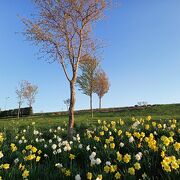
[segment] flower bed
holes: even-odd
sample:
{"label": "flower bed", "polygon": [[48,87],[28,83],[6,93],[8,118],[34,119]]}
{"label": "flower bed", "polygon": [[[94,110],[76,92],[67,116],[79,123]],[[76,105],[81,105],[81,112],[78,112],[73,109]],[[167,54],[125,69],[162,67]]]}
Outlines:
{"label": "flower bed", "polygon": [[69,179],[82,180],[87,179],[89,180],[94,179],[98,180],[105,179],[109,180],[112,179],[177,179],[180,175],[179,171],[180,159],[180,146],[179,137],[180,131],[179,124],[175,119],[166,121],[153,121],[150,116],[144,119],[142,118],[138,119],[134,118],[130,121],[125,121],[121,119],[118,121],[98,121],[95,127],[76,128],[76,133],[71,141],[68,141],[64,138],[66,133],[67,126],[66,122],[63,126],[46,130],[37,129],[35,123],[33,123],[26,128],[14,128],[13,130],[5,129],[0,134],[0,179],[55,179]]}

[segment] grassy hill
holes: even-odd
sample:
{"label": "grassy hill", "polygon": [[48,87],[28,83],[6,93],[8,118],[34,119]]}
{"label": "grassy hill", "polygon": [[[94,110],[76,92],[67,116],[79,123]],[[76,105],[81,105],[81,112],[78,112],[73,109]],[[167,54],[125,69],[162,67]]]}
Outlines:
{"label": "grassy hill", "polygon": [[[159,116],[180,116],[180,104],[154,104],[156,105],[142,106],[136,106],[124,107],[108,108],[104,108],[100,110],[98,109],[94,109],[94,113],[95,117],[113,117],[118,115],[119,116],[127,117],[128,116],[146,116],[150,114],[152,115]],[[69,113],[66,111],[62,111],[64,112],[59,112],[41,113],[35,113],[34,116],[43,116],[48,117],[57,116],[66,115]],[[91,115],[90,110],[79,110],[74,112],[77,115]]]}
{"label": "grassy hill", "polygon": [[[106,120],[118,120],[121,118],[126,119],[126,121],[134,116],[135,117],[144,117],[150,115],[151,115],[153,119],[158,120],[170,119],[174,118],[178,120],[180,120],[180,104],[158,104],[160,105],[155,105],[144,107],[132,107],[112,108],[108,108],[99,110],[97,109],[94,110],[94,118],[91,118],[91,114],[89,110],[83,110],[77,111],[75,112],[76,126],[78,126],[81,124],[93,124],[95,123],[97,119]],[[37,113],[30,117],[23,117],[18,120],[17,118],[12,118],[0,119],[0,128],[10,128],[16,126],[27,126],[29,123],[36,122],[37,125],[44,128],[47,128],[60,125],[64,122],[68,122],[68,117],[67,112],[54,112],[50,113]]]}
{"label": "grassy hill", "polygon": [[[28,169],[30,176],[28,179],[53,179],[73,179],[77,173],[81,174],[82,179],[86,179],[86,172],[93,172],[93,177],[97,177],[98,174],[102,174],[104,179],[114,179],[115,172],[109,172],[111,168],[118,167],[118,172],[122,173],[122,179],[141,179],[142,174],[146,173],[150,179],[178,179],[179,175],[179,170],[176,164],[176,170],[172,168],[172,162],[178,164],[179,150],[179,133],[180,121],[169,121],[164,119],[180,118],[180,105],[155,105],[150,107],[136,107],[116,108],[104,109],[100,112],[96,110],[94,119],[90,118],[90,112],[86,111],[76,111],[74,134],[79,140],[75,139],[71,145],[67,145],[67,128],[68,116],[66,112],[59,112],[40,114],[35,114],[34,116],[21,118],[20,120],[16,119],[1,119],[0,128],[0,141],[5,137],[1,147],[4,157],[3,162],[11,164],[9,170],[2,170],[3,179],[21,179],[22,175],[18,167],[21,162]],[[92,165],[90,159],[93,151],[102,162]],[[135,163],[139,162],[139,168],[136,168],[134,177],[129,175],[129,168],[136,167]],[[169,168],[173,171],[166,173],[163,169],[167,163],[167,158],[169,158],[171,163]],[[129,120],[132,116],[141,118],[140,123]],[[107,161],[112,162],[112,166],[108,166],[108,170],[106,174],[104,168]],[[73,174],[71,178],[65,177],[64,173],[68,170]],[[60,163],[67,169],[64,171],[55,166]],[[152,119],[149,118],[143,121],[141,117],[151,115]],[[14,160],[17,156],[20,161],[16,165]],[[142,152],[141,157],[136,157],[138,152]],[[74,155],[74,159],[70,159],[70,154]],[[98,123],[97,119],[106,120]],[[42,154],[38,154],[37,150],[41,150]],[[128,154],[129,160],[125,160]],[[38,162],[37,157],[42,158]],[[13,152],[12,147],[17,149]],[[114,120],[109,123],[108,120]],[[67,150],[69,146],[71,150]],[[36,148],[34,152],[31,150]],[[123,120],[119,121],[120,117]],[[88,146],[90,149],[86,150]],[[162,154],[164,151],[164,157]]]}

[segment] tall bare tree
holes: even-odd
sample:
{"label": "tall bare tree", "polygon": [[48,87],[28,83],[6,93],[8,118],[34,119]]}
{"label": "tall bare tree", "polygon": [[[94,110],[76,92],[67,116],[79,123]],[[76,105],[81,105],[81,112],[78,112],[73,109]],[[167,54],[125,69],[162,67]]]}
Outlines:
{"label": "tall bare tree", "polygon": [[27,81],[25,81],[24,86],[24,91],[23,95],[24,97],[27,101],[28,106],[31,108],[32,108],[32,104],[35,103],[35,96],[37,95],[38,91],[38,87],[35,85],[34,85]]}
{"label": "tall bare tree", "polygon": [[38,16],[33,16],[33,20],[27,19],[23,19],[23,21],[26,26],[25,34],[28,40],[34,41],[36,45],[41,45],[40,52],[44,53],[48,57],[58,61],[61,65],[65,75],[69,83],[70,87],[70,98],[69,117],[68,136],[72,137],[73,133],[74,121],[75,92],[75,85],[77,77],[78,68],[80,59],[86,54],[90,54],[91,51],[96,47],[94,42],[91,36],[92,24],[101,18],[103,15],[104,10],[109,2],[109,0],[35,0],[35,4],[38,8]]}
{"label": "tall bare tree", "polygon": [[108,92],[110,85],[108,78],[105,72],[101,70],[97,75],[96,82],[95,93],[98,95],[99,99],[99,109],[101,109],[102,97]]}
{"label": "tall bare tree", "polygon": [[97,70],[99,66],[99,61],[97,61],[97,59],[90,56],[91,55],[85,55],[80,62],[80,65],[79,65],[81,72],[81,76],[80,74],[77,78],[77,84],[79,87],[79,88],[83,93],[84,94],[90,97],[90,105],[91,115],[93,118],[93,106],[92,104],[93,100],[93,96],[92,96],[95,89],[95,85]]}
{"label": "tall bare tree", "polygon": [[25,85],[25,81],[20,81],[22,82],[19,82],[18,86],[15,91],[17,95],[18,105],[18,120],[20,116],[20,112],[21,106],[24,100],[24,95]]}

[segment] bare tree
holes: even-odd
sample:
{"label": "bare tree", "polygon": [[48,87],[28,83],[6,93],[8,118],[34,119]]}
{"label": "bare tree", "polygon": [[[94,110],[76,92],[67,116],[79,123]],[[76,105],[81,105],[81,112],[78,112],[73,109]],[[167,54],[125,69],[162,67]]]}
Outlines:
{"label": "bare tree", "polygon": [[144,101],[141,101],[137,102],[137,105],[140,106],[147,106],[148,104],[148,102]]}
{"label": "bare tree", "polygon": [[67,112],[68,111],[70,103],[70,99],[68,99],[70,98],[66,99],[63,101],[67,108]]}
{"label": "bare tree", "polygon": [[24,91],[23,95],[24,97],[27,101],[28,106],[31,108],[32,108],[32,104],[35,103],[35,96],[37,95],[38,91],[38,87],[37,86],[32,84],[27,81],[25,81],[24,86]]}
{"label": "bare tree", "polygon": [[38,16],[33,16],[33,20],[27,19],[22,20],[26,26],[25,34],[28,40],[35,42],[35,45],[41,45],[40,52],[45,54],[49,58],[56,60],[61,64],[62,68],[70,86],[70,99],[69,116],[68,137],[72,137],[73,133],[74,121],[75,92],[75,85],[77,77],[78,68],[80,59],[86,54],[91,54],[90,52],[95,49],[95,42],[91,36],[92,24],[101,18],[109,0],[35,0],[35,5],[37,5],[39,11]]}
{"label": "bare tree", "polygon": [[96,78],[97,70],[99,66],[99,61],[97,61],[97,59],[90,56],[91,55],[85,55],[80,62],[80,64],[79,66],[81,71],[81,75],[78,76],[77,80],[77,84],[79,87],[79,91],[80,89],[83,93],[84,94],[90,97],[90,105],[91,115],[93,118],[93,106],[92,104],[93,98],[92,96],[95,89],[95,82]]}
{"label": "bare tree", "polygon": [[18,120],[20,116],[20,112],[21,106],[24,100],[24,96],[25,84],[26,81],[21,81],[15,91],[17,95],[18,105]]}
{"label": "bare tree", "polygon": [[101,70],[97,75],[96,82],[95,92],[98,96],[99,98],[99,109],[101,109],[102,97],[108,92],[110,84],[107,76],[105,72]]}

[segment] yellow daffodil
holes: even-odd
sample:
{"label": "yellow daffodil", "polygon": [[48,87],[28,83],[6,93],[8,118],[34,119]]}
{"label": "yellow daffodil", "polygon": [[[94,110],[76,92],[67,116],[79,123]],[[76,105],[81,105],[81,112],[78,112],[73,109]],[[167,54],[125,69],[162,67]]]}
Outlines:
{"label": "yellow daffodil", "polygon": [[150,127],[149,124],[146,124],[145,127],[146,130],[149,130]]}
{"label": "yellow daffodil", "polygon": [[141,137],[145,137],[145,133],[143,132],[141,132]]}
{"label": "yellow daffodil", "polygon": [[100,136],[104,136],[104,131],[101,131],[100,134]]}
{"label": "yellow daffodil", "polygon": [[172,138],[174,136],[174,132],[172,131],[169,132],[169,133]]}
{"label": "yellow daffodil", "polygon": [[124,121],[121,119],[120,119],[119,123],[122,127],[124,125]]}
{"label": "yellow daffodil", "polygon": [[11,164],[6,163],[2,165],[2,168],[6,170],[9,169],[10,165]]}
{"label": "yellow daffodil", "polygon": [[126,133],[125,133],[127,137],[131,138],[130,137],[132,136],[130,132],[126,131]]}
{"label": "yellow daffodil", "polygon": [[118,172],[117,172],[114,177],[116,178],[114,179],[120,179],[121,178],[121,174]]}
{"label": "yellow daffodil", "polygon": [[4,139],[3,135],[4,134],[0,133],[0,142],[2,143]]}
{"label": "yellow daffodil", "polygon": [[25,168],[25,165],[22,165],[22,163],[19,164],[19,168],[22,172]]}
{"label": "yellow daffodil", "polygon": [[177,142],[173,144],[175,151],[179,151],[180,149],[180,143]]}
{"label": "yellow daffodil", "polygon": [[128,173],[132,175],[135,175],[135,170],[132,166],[131,168],[128,168]]}
{"label": "yellow daffodil", "polygon": [[121,154],[118,152],[120,151],[116,152],[118,162],[119,161],[123,160],[122,159],[122,154]]}
{"label": "yellow daffodil", "polygon": [[35,159],[36,157],[36,155],[35,154],[31,154],[29,155],[24,158],[26,162],[28,159],[29,161]]}
{"label": "yellow daffodil", "polygon": [[70,170],[66,170],[65,172],[65,176],[70,176],[71,175],[71,171]]}
{"label": "yellow daffodil", "polygon": [[25,154],[26,152],[25,148],[23,151],[22,149],[22,153]]}
{"label": "yellow daffodil", "polygon": [[169,165],[165,164],[163,167],[166,172],[171,172],[171,169]]}
{"label": "yellow daffodil", "polygon": [[17,149],[16,145],[13,143],[10,144],[11,150],[13,152],[15,152]]}
{"label": "yellow daffodil", "polygon": [[108,172],[109,174],[110,168],[107,164],[104,168],[104,170],[107,174]]}
{"label": "yellow daffodil", "polygon": [[115,148],[115,143],[110,143],[110,148],[113,149]]}
{"label": "yellow daffodil", "polygon": [[69,157],[71,160],[75,159],[75,155],[71,154],[70,153]]}
{"label": "yellow daffodil", "polygon": [[156,126],[156,122],[152,122],[152,126],[155,127]]}
{"label": "yellow daffodil", "polygon": [[161,157],[164,158],[165,156],[165,152],[163,150],[161,153]]}
{"label": "yellow daffodil", "polygon": [[102,174],[99,174],[96,179],[100,180],[104,179],[103,178]]}
{"label": "yellow daffodil", "polygon": [[159,123],[157,127],[160,129],[162,128],[162,125],[160,124]]}
{"label": "yellow daffodil", "polygon": [[151,116],[147,116],[146,119],[148,121],[150,121],[151,120]]}
{"label": "yellow daffodil", "polygon": [[100,140],[100,138],[96,136],[94,138],[95,141],[99,142]]}
{"label": "yellow daffodil", "polygon": [[30,150],[32,147],[32,145],[28,145],[27,147],[26,145],[26,150]]}
{"label": "yellow daffodil", "polygon": [[35,153],[37,152],[37,148],[33,146],[31,149],[32,152]]}
{"label": "yellow daffodil", "polygon": [[171,165],[172,169],[176,169],[175,170],[179,168],[179,166],[177,162],[175,161],[176,162],[172,162]]}
{"label": "yellow daffodil", "polygon": [[129,162],[131,159],[131,155],[127,154],[125,154],[123,158],[123,160],[125,163],[129,163]]}
{"label": "yellow daffodil", "polygon": [[22,176],[25,180],[29,175],[29,171],[26,169],[25,169],[22,174]]}
{"label": "yellow daffodil", "polygon": [[140,163],[136,162],[134,165],[135,169],[137,170],[141,169],[141,167]]}
{"label": "yellow daffodil", "polygon": [[136,138],[140,139],[141,135],[139,132],[134,132],[133,134]]}
{"label": "yellow daffodil", "polygon": [[98,120],[98,124],[101,124],[101,120]]}
{"label": "yellow daffodil", "polygon": [[36,158],[36,162],[39,162],[41,158],[42,157],[38,156]]}
{"label": "yellow daffodil", "polygon": [[87,174],[87,179],[90,180],[92,179],[92,174],[93,173],[89,172]]}
{"label": "yellow daffodil", "polygon": [[38,150],[38,151],[39,156],[42,152],[41,150]]}
{"label": "yellow daffodil", "polygon": [[118,135],[119,137],[122,133],[122,130],[118,130]]}
{"label": "yellow daffodil", "polygon": [[111,143],[110,142],[109,139],[106,139],[105,142],[107,144]]}
{"label": "yellow daffodil", "polygon": [[104,131],[106,131],[107,133],[108,129],[105,125],[104,127]]}
{"label": "yellow daffodil", "polygon": [[112,136],[109,137],[109,142],[113,142],[114,141],[114,137]]}
{"label": "yellow daffodil", "polygon": [[117,165],[111,165],[110,168],[110,172],[113,173],[117,170]]}
{"label": "yellow daffodil", "polygon": [[172,124],[170,127],[173,129],[176,128],[176,124]]}

